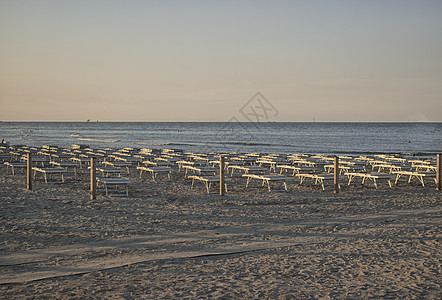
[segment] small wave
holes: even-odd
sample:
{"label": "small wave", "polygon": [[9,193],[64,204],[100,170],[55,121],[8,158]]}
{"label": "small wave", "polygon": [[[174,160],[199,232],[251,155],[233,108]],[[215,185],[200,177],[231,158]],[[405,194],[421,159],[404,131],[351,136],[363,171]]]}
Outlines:
{"label": "small wave", "polygon": [[236,145],[253,146],[279,146],[277,147],[286,146],[291,146],[289,145],[283,145],[267,143],[263,143],[249,142],[221,142],[218,144],[227,145]]}
{"label": "small wave", "polygon": [[138,142],[135,144],[141,145],[156,146],[167,145],[171,145],[171,143],[150,143]]}
{"label": "small wave", "polygon": [[71,137],[80,137],[80,134],[70,134]]}
{"label": "small wave", "polygon": [[178,146],[195,146],[202,145],[204,144],[190,143],[170,143],[167,145]]}
{"label": "small wave", "polygon": [[100,139],[84,138],[78,138],[78,140],[85,141],[102,142],[111,143],[115,143],[121,141],[119,140],[110,140]]}
{"label": "small wave", "polygon": [[137,142],[135,143],[139,145],[156,146],[199,146],[204,144],[202,143],[178,143],[174,142],[160,143],[149,143],[141,142]]}

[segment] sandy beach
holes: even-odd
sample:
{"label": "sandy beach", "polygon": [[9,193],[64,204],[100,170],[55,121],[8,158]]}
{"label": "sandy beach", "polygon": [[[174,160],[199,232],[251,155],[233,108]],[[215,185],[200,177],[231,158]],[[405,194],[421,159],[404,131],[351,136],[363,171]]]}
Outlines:
{"label": "sandy beach", "polygon": [[191,181],[175,170],[171,180],[163,179],[154,182],[149,178],[140,178],[136,170],[130,173],[129,197],[108,197],[100,190],[96,199],[90,200],[88,174],[84,168],[79,174],[68,176],[64,184],[48,184],[40,179],[34,182],[32,191],[26,190],[26,176],[22,174],[10,175],[2,165],[0,180],[0,299],[82,299],[87,298],[108,299],[403,299],[440,299],[442,295],[441,263],[442,195],[432,183],[424,187],[417,183],[400,183],[392,188],[354,185],[344,186],[338,195],[315,185],[300,185],[294,177],[287,180],[288,192],[269,193],[264,187],[245,187],[244,178],[235,178],[229,183],[227,196],[207,194],[202,183],[191,189]]}
{"label": "sandy beach", "polygon": [[164,299],[193,300],[374,299],[442,300],[442,0],[338,1],[137,1],[0,0],[0,300],[45,299]]}

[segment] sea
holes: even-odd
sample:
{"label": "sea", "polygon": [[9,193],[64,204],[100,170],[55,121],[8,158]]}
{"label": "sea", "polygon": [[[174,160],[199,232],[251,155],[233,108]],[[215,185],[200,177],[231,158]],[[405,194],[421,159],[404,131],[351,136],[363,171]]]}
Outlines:
{"label": "sea", "polygon": [[178,149],[186,152],[209,153],[234,153],[314,154],[353,155],[388,154],[397,154],[423,156],[431,156],[442,152],[442,123],[407,122],[403,123],[395,122],[379,123],[371,122],[224,122],[0,122],[0,138],[4,138],[10,145],[23,145],[40,147],[45,145],[69,148],[73,145],[86,145],[95,149],[147,148],[152,149]]}

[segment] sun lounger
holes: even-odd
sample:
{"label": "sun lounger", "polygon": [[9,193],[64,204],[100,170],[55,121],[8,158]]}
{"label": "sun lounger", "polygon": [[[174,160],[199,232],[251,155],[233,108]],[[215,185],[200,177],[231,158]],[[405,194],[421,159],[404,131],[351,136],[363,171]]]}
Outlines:
{"label": "sun lounger", "polygon": [[245,166],[233,165],[229,165],[228,168],[229,169],[231,170],[231,175],[232,177],[236,169],[236,171],[239,171],[245,173],[243,174],[259,173],[268,172],[268,169],[266,168],[261,167],[257,166]]}
{"label": "sun lounger", "polygon": [[366,180],[370,180],[373,182],[376,189],[378,188],[378,182],[382,180],[383,180],[387,181],[390,187],[392,187],[392,181],[394,178],[394,176],[390,174],[378,173],[368,173],[360,172],[362,173],[354,172],[349,172],[344,174],[348,177],[348,185],[350,185],[353,180],[353,179],[357,177],[362,179],[362,183],[360,184],[365,184]]}
{"label": "sun lounger", "polygon": [[398,157],[392,156],[388,156],[384,158],[386,160],[394,163],[401,164],[405,163],[406,159]]}
{"label": "sun lounger", "polygon": [[253,157],[247,156],[242,156],[240,157],[231,157],[230,160],[243,163],[245,165],[254,165],[256,162],[256,158],[252,156]]}
{"label": "sun lounger", "polygon": [[[305,180],[306,179],[311,179],[313,180],[315,185],[319,184],[321,185],[323,190],[326,190],[325,185],[325,183],[330,182],[334,185],[334,175],[330,174],[317,174],[303,173],[299,173],[295,176],[300,178],[300,186]],[[341,179],[341,175],[339,178]]]}
{"label": "sun lounger", "polygon": [[78,163],[68,162],[61,162],[51,161],[50,164],[56,167],[63,168],[69,171],[70,168],[73,169],[74,174],[77,174],[77,167],[79,167]]}
{"label": "sun lounger", "polygon": [[394,171],[400,171],[402,168],[403,167],[399,165],[389,164],[376,164],[372,166],[374,171],[377,167],[377,172],[380,173],[386,170],[389,172],[387,173],[391,173]]}
{"label": "sun lounger", "polygon": [[357,166],[364,167],[364,169],[367,164],[367,162],[365,161],[357,160],[362,158],[356,158],[352,160],[340,160],[339,163],[341,165]]}
{"label": "sun lounger", "polygon": [[203,161],[192,161],[180,160],[175,162],[178,166],[180,172],[184,167],[185,166],[207,166],[207,163]]}
{"label": "sun lounger", "polygon": [[161,160],[146,160],[148,161],[143,161],[143,164],[150,166],[161,167],[173,167],[175,164],[172,162]]}
{"label": "sun lounger", "polygon": [[[261,180],[262,182],[262,186],[267,185],[269,192],[276,191],[287,191],[287,187],[286,183],[287,177],[282,175],[272,174],[244,174],[243,177],[248,179],[247,180],[246,187],[248,187],[250,182],[252,179]],[[274,190],[271,189],[270,182],[281,182],[283,185],[284,189]]]}
{"label": "sun lounger", "polygon": [[408,183],[411,183],[412,179],[415,178],[423,185],[421,186],[425,186],[424,179],[427,178],[433,179],[435,182],[436,184],[436,173],[417,172],[415,171],[394,171],[393,174],[396,174],[395,184],[397,183],[399,179],[403,176],[408,176]]}
{"label": "sun lounger", "polygon": [[[132,182],[128,179],[123,177],[97,177],[97,182],[100,184],[104,185],[105,191],[106,196],[124,196],[128,197],[128,185]],[[119,187],[123,187],[123,193],[119,192]]]}
{"label": "sun lounger", "polygon": [[136,168],[139,170],[140,170],[140,179],[142,176],[143,171],[150,172],[152,176],[153,181],[156,182],[157,176],[161,174],[166,174],[169,180],[170,180],[170,175],[172,171],[172,169],[171,168],[157,167],[143,167],[141,166]]}
{"label": "sun lounger", "polygon": [[280,168],[280,172],[281,176],[285,171],[293,171],[292,176],[295,176],[296,173],[312,173],[318,170],[314,167],[308,167],[289,165],[278,165],[277,168]]}
{"label": "sun lounger", "polygon": [[15,175],[16,171],[16,167],[18,169],[26,169],[27,167],[27,163],[13,162],[5,162],[4,165],[6,165],[8,171],[10,168],[12,172],[12,175]]}
{"label": "sun lounger", "polygon": [[[47,168],[47,165],[49,162],[50,161],[43,157],[32,157],[32,164],[43,168],[44,167],[46,166]],[[27,156],[23,156],[22,159],[22,161],[27,161]]]}
{"label": "sun lounger", "polygon": [[121,162],[130,163],[132,165],[139,165],[141,161],[139,158],[133,157],[116,157],[116,159],[114,160]]}
{"label": "sun lounger", "polygon": [[215,175],[216,173],[219,169],[211,167],[199,167],[190,165],[186,165],[182,167],[186,170],[185,173],[185,177],[188,177],[188,175],[191,171],[194,174],[202,175],[206,174],[210,174]]}
{"label": "sun lounger", "polygon": [[[64,174],[67,173],[67,170],[62,168],[57,167],[53,168],[45,168],[33,167],[34,173],[34,178],[36,178],[36,173],[40,173],[44,176],[45,183],[50,183],[48,182],[55,183],[64,183]],[[53,181],[47,180],[49,176],[49,179],[54,178],[54,175],[59,175],[61,178],[61,180],[51,180]]]}
{"label": "sun lounger", "polygon": [[293,165],[309,167],[314,167],[319,168],[317,167],[322,166],[326,163],[325,162],[309,161],[311,160],[303,159],[295,159],[297,160],[293,160],[292,163]]}
{"label": "sun lounger", "polygon": [[[365,171],[365,167],[360,165],[348,165],[340,164],[339,167],[339,171],[340,175],[344,175],[344,173],[361,171]],[[324,170],[328,173],[333,173],[334,171],[334,165],[324,165]]]}
{"label": "sun lounger", "polygon": [[109,177],[112,175],[113,176],[120,176],[122,171],[123,170],[119,168],[105,167],[99,167],[96,169],[102,173],[102,176]]}
{"label": "sun lounger", "polygon": [[[192,179],[192,188],[193,190],[195,181],[199,181],[204,183],[208,194],[213,193],[219,193],[217,192],[211,192],[210,190],[212,183],[219,183],[220,181],[220,177],[218,176],[206,176],[196,175],[192,175],[187,178]],[[227,193],[227,181],[231,179],[227,178],[225,178],[225,190]]]}
{"label": "sun lounger", "polygon": [[[225,161],[225,164],[226,168],[230,165],[238,165],[243,166],[244,164],[243,162],[231,161]],[[220,160],[213,160],[208,163],[213,167],[219,168]]]}
{"label": "sun lounger", "polygon": [[90,158],[86,157],[73,157],[72,156],[71,161],[78,163],[78,164],[81,170],[83,166],[84,167],[91,165],[90,164]]}
{"label": "sun lounger", "polygon": [[408,160],[408,164],[409,162],[412,166],[413,167],[424,165],[430,165],[431,163],[431,161],[429,160],[413,159],[415,160]]}
{"label": "sun lounger", "polygon": [[130,173],[130,169],[129,169],[132,165],[132,163],[123,161],[103,161],[102,164],[108,166],[112,168],[124,168],[126,169],[126,173],[128,174]]}
{"label": "sun lounger", "polygon": [[262,160],[258,159],[256,162],[257,165],[258,163],[258,166],[267,168],[269,170],[270,168],[270,172],[275,171],[276,167],[276,166],[278,163],[278,162],[271,160]]}
{"label": "sun lounger", "polygon": [[416,172],[420,172],[427,173],[436,172],[438,167],[430,165],[425,165],[421,164],[423,165],[415,165],[414,167],[416,171]]}

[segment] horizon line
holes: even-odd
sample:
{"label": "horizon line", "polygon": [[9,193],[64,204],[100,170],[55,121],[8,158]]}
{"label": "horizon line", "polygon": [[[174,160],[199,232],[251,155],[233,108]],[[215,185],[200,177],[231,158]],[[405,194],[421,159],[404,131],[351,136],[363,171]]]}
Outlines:
{"label": "horizon line", "polygon": [[96,120],[85,121],[83,120],[4,120],[0,120],[0,123],[44,123],[42,122],[51,123],[92,123],[90,124],[99,123],[228,123],[232,122],[235,123],[442,123],[442,119],[441,121],[326,121],[328,120],[322,121],[275,121],[259,121],[255,122],[249,121],[184,121],[180,120],[176,121],[143,121],[139,120],[135,121],[130,120],[102,120],[104,121]]}

